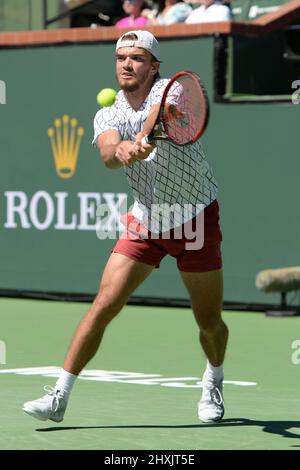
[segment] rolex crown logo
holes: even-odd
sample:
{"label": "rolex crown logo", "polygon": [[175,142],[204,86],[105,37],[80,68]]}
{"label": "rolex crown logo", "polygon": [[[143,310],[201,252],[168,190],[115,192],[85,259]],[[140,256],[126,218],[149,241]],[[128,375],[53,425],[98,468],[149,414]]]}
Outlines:
{"label": "rolex crown logo", "polygon": [[74,118],[70,119],[68,115],[64,115],[61,120],[60,117],[54,121],[55,128],[48,128],[48,135],[50,139],[57,175],[62,178],[67,179],[72,177],[76,170],[77,163],[81,140],[84,134],[84,129],[81,127],[77,127],[77,120]]}

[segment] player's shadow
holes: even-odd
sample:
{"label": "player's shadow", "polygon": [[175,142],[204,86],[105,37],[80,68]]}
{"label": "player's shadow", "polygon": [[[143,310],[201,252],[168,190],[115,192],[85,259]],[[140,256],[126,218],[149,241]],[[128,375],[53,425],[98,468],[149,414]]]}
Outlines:
{"label": "player's shadow", "polygon": [[[205,428],[222,427],[229,427],[254,426],[261,427],[262,431],[268,433],[290,438],[300,438],[300,421],[270,421],[254,420],[242,418],[234,418],[230,419],[225,419],[218,423],[188,425],[190,424],[176,425],[146,425],[142,424],[128,425],[113,425],[91,426],[83,426],[57,427],[59,426],[35,429],[39,432],[49,432],[73,430],[96,429],[129,429],[156,428],[160,429],[164,428],[173,429],[190,429],[197,428],[201,429]],[[292,428],[299,428],[299,435],[288,430]]]}

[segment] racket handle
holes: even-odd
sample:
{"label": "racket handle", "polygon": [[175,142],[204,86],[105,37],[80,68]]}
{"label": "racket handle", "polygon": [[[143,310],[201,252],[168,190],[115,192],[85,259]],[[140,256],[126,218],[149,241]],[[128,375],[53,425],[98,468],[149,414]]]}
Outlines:
{"label": "racket handle", "polygon": [[144,136],[141,141],[142,144],[148,144],[149,143],[148,136]]}

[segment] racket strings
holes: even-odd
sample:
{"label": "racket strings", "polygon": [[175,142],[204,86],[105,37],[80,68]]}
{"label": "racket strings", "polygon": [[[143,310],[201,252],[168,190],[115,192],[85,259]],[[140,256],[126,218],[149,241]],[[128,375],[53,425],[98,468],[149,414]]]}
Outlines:
{"label": "racket strings", "polygon": [[194,142],[199,136],[200,130],[203,126],[206,112],[203,92],[199,83],[196,79],[188,75],[178,77],[171,87],[167,95],[163,113],[163,117],[166,135],[176,143],[183,145],[189,142]]}

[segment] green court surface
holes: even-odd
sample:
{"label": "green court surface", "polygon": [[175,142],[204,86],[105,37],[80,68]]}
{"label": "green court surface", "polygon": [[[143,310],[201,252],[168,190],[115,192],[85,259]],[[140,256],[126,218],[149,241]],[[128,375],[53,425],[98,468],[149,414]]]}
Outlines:
{"label": "green court surface", "polygon": [[85,370],[83,378],[75,384],[64,422],[60,424],[36,421],[21,410],[23,402],[42,396],[44,384],[54,385],[56,379],[42,374],[55,374],[55,369],[61,366],[66,349],[76,326],[87,309],[89,304],[6,299],[0,298],[2,357],[6,346],[6,364],[0,365],[0,449],[55,449],[155,450],[171,449],[182,450],[222,449],[300,449],[300,365],[296,359],[300,356],[292,346],[295,340],[300,340],[300,318],[270,318],[260,313],[224,312],[224,319],[230,330],[230,339],[226,358],[224,394],[226,409],[224,421],[217,424],[203,424],[198,421],[196,408],[201,392],[199,381],[205,366],[204,356],[198,344],[198,333],[191,311],[187,309],[127,306],[108,328],[100,350]]}

